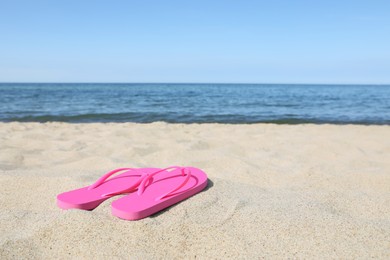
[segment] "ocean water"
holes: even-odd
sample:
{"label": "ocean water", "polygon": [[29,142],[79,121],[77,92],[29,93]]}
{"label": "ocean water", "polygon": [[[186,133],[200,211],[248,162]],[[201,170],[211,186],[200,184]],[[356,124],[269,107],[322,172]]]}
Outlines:
{"label": "ocean water", "polygon": [[293,85],[285,84],[281,85],[269,84],[58,84],[0,83],[0,121],[43,122],[53,121],[70,122],[149,122],[162,121],[176,123],[256,123],[261,122],[293,124],[300,123],[372,124],[390,124],[390,85]]}

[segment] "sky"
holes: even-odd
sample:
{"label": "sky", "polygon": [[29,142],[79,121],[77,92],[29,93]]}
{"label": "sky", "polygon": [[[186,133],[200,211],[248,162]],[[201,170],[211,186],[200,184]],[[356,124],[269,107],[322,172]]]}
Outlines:
{"label": "sky", "polygon": [[0,0],[0,82],[130,82],[243,83],[318,83],[365,84],[390,84],[390,1],[360,0],[295,1],[291,0],[259,1],[200,0],[192,1],[147,0],[131,1],[68,0],[62,1]]}

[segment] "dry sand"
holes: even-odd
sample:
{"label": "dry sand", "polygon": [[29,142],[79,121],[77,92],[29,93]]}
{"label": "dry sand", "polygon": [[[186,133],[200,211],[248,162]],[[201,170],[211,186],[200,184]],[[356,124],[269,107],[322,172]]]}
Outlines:
{"label": "dry sand", "polygon": [[[0,123],[0,179],[1,183],[0,220],[0,259],[41,258],[69,258],[102,259],[112,257],[138,259],[165,258],[313,258],[390,258],[390,126],[322,125],[283,125],[261,124],[247,125],[199,124],[132,124]],[[93,211],[70,210],[64,211],[57,208],[55,196],[59,193],[90,184],[108,170],[119,167],[164,167],[171,165],[191,165],[203,169],[209,176],[209,186],[205,191],[151,217],[138,221],[124,221],[110,215],[110,204],[115,198],[108,200]]]}

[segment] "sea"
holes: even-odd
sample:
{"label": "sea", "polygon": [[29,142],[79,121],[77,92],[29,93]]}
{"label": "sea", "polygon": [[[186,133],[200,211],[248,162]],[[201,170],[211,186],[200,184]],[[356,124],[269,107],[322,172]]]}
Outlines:
{"label": "sea", "polygon": [[0,122],[51,122],[55,121],[77,123],[104,122],[130,122],[147,123],[160,121],[172,123],[218,123],[241,124],[263,123],[292,124],[310,123],[321,124],[327,123],[338,124],[390,125],[390,85],[326,85],[304,84],[174,84],[163,83],[159,84],[119,83],[0,83]]}

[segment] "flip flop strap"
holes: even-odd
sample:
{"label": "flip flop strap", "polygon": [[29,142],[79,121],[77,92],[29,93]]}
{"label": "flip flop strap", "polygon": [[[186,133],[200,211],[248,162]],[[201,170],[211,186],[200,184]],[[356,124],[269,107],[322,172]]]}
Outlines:
{"label": "flip flop strap", "polygon": [[94,183],[88,187],[88,190],[94,189],[101,185],[102,184],[111,176],[116,173],[124,171],[130,171],[137,170],[134,168],[117,168],[119,169],[115,169],[107,173],[102,176]]}
{"label": "flip flop strap", "polygon": [[169,171],[167,170],[179,169],[183,167],[175,166],[171,166],[166,168],[165,168],[152,173],[146,175],[146,176],[142,181],[138,188],[138,190],[137,194],[140,195],[143,193],[146,187],[147,182],[155,175],[159,173]]}
{"label": "flip flop strap", "polygon": [[[186,177],[180,185],[172,190],[159,197],[154,200],[158,201],[156,200],[162,200],[164,198],[174,194],[177,191],[183,187],[189,180],[191,176],[191,173],[189,169]],[[185,173],[186,172],[184,172],[186,168],[183,168],[182,171],[184,177]]]}
{"label": "flip flop strap", "polygon": [[[131,186],[125,189],[119,191],[108,193],[103,194],[100,196],[105,197],[109,197],[122,194],[131,192],[138,188],[140,184],[148,175],[149,174],[145,173],[139,172],[140,176],[136,182]],[[136,171],[135,170],[141,171],[139,170],[141,169],[126,168],[122,168],[122,170],[128,169]],[[107,177],[107,178],[114,173],[111,172],[105,175],[111,174]],[[115,173],[119,171],[114,172]],[[104,177],[103,175],[102,179]]]}
{"label": "flip flop strap", "polygon": [[[181,188],[187,183],[191,176],[191,173],[189,169],[184,167],[174,166],[170,166],[172,167],[165,168],[150,174],[147,174],[145,178],[143,178],[143,179],[140,185],[139,185],[137,194],[140,195],[143,193],[146,187],[146,184],[150,181],[153,176],[157,174],[162,172],[166,172],[169,170],[177,169],[181,169],[182,174],[183,176],[187,175],[186,177],[181,184],[176,187],[170,191],[166,193],[161,196],[157,197],[156,200],[160,200],[172,194]],[[186,175],[185,170],[187,170],[187,174]]]}

